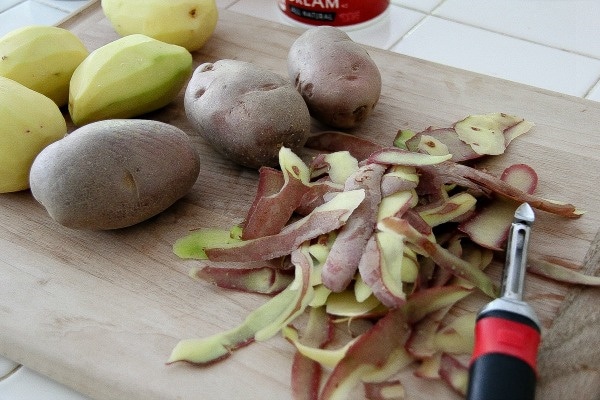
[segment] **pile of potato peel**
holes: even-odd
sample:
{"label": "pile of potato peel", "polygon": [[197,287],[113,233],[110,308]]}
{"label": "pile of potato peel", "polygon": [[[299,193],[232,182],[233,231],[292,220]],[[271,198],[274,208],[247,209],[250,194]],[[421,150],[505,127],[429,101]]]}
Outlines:
{"label": "pile of potato peel", "polygon": [[[465,118],[473,131],[485,131],[473,145],[451,133],[457,125],[444,129],[443,136],[430,135],[431,129],[417,134],[402,132],[390,148],[340,132],[325,132],[310,138],[306,145],[321,152],[307,164],[289,149],[280,149],[280,169],[261,167],[256,197],[240,227],[197,230],[174,244],[174,253],[183,258],[200,259],[202,266],[193,268],[190,274],[226,288],[271,295],[270,299],[252,313],[237,327],[206,338],[181,340],[173,350],[168,363],[183,361],[206,365],[230,356],[235,349],[256,341],[264,341],[280,333],[297,348],[292,367],[291,387],[294,399],[344,399],[359,384],[363,384],[366,398],[377,399],[404,398],[402,383],[393,377],[409,365],[415,367],[415,376],[444,381],[452,390],[464,395],[468,381],[467,364],[472,347],[475,318],[470,314],[448,319],[454,305],[473,293],[483,293],[492,298],[498,295],[498,287],[484,271],[503,247],[513,214],[520,203],[527,202],[535,208],[571,219],[583,215],[574,205],[539,198],[533,193],[538,179],[531,167],[520,164],[508,167],[500,178],[461,163],[480,157],[499,154],[497,142],[505,146],[532,126],[521,118],[497,113]],[[367,326],[345,345],[332,348],[335,321],[367,321]],[[547,261],[534,270],[559,280],[560,266]],[[489,210],[511,218],[488,225]],[[465,143],[474,151],[459,151],[468,158],[457,159],[451,151]],[[576,273],[571,283],[596,284]],[[433,145],[410,148],[419,136]],[[487,133],[496,144],[484,150]]]}

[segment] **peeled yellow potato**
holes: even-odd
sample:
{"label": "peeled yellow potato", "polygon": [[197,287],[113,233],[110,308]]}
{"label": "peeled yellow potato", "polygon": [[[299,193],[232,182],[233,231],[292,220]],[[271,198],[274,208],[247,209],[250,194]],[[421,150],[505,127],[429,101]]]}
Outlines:
{"label": "peeled yellow potato", "polygon": [[87,56],[89,52],[81,41],[74,33],[60,27],[32,25],[17,29],[6,34],[0,40],[0,75],[18,82],[31,89],[45,95],[54,101],[59,107],[67,104],[71,76],[77,67]]}
{"label": "peeled yellow potato", "polygon": [[29,174],[31,166],[36,156],[48,145],[64,137],[67,132],[66,122],[58,106],[49,98],[14,81],[0,76],[0,139],[0,193],[20,191],[29,188]]}
{"label": "peeled yellow potato", "polygon": [[102,0],[101,4],[104,14],[118,33],[123,36],[137,33],[146,35],[165,42],[182,46],[191,51],[199,49],[207,42],[215,29],[218,18],[218,10],[215,0]]}
{"label": "peeled yellow potato", "polygon": [[132,34],[109,43],[93,51],[76,69],[70,81],[69,102],[69,110],[73,123],[79,126],[99,120],[115,118],[131,118],[164,107],[176,97],[185,84],[192,70],[192,55],[184,47],[163,42],[141,34]]}

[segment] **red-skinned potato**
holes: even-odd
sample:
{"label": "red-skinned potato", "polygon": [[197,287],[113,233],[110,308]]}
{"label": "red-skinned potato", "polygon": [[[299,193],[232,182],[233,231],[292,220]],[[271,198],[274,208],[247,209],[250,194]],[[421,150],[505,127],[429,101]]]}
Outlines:
{"label": "red-skinned potato", "polygon": [[185,92],[184,105],[187,117],[194,128],[212,147],[229,159],[241,165],[252,168],[259,168],[263,166],[277,166],[279,150],[283,147],[297,150],[304,146],[310,130],[310,114],[304,101],[287,79],[273,72],[251,63],[235,60],[221,60],[214,63],[206,63],[197,67],[192,76]]}
{"label": "red-skinned potato", "polygon": [[197,152],[187,134],[175,126],[153,120],[124,119],[120,120],[104,120],[86,125],[47,147],[35,158],[30,173],[30,186],[34,198],[44,206],[51,217],[59,223],[70,228],[95,230],[116,229],[136,224],[162,212],[189,191],[198,177],[200,164]]}
{"label": "red-skinned potato", "polygon": [[313,117],[323,123],[333,127],[343,129],[355,127],[367,118],[379,100],[382,85],[380,71],[366,50],[354,41],[344,32],[336,27],[321,26],[306,30],[292,45],[287,56],[288,75],[306,102]]}

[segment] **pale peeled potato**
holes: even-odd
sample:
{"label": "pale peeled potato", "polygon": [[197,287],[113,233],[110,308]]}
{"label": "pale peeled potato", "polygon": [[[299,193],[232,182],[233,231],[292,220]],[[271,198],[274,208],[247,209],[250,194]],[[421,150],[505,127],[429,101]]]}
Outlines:
{"label": "pale peeled potato", "polygon": [[20,191],[29,188],[29,172],[34,159],[42,149],[51,143],[64,137],[67,132],[66,122],[58,106],[49,98],[13,80],[0,76],[0,193]]}
{"label": "pale peeled potato", "polygon": [[218,8],[215,0],[102,0],[101,4],[103,12],[113,27],[121,36],[125,36],[137,33],[146,35],[161,41],[181,46],[191,51],[200,49],[211,37],[216,27],[218,20]]}
{"label": "pale peeled potato", "polygon": [[304,146],[310,130],[310,115],[305,102],[288,80],[277,74],[250,63],[236,60],[221,60],[214,63],[206,63],[199,66],[194,72],[185,92],[184,103],[186,114],[193,127],[216,150],[234,162],[247,167],[277,166],[280,147],[285,147],[296,150]]}
{"label": "pale peeled potato", "polygon": [[122,120],[105,120],[89,124],[76,130],[64,138],[45,148],[34,160],[30,174],[31,191],[36,200],[44,206],[51,217],[61,224],[70,228],[99,230],[120,228],[136,224],[160,213],[186,194],[194,184],[199,174],[199,158],[188,135],[177,127],[162,122],[147,120],[126,119]]}
{"label": "pale peeled potato", "polygon": [[142,34],[132,34],[108,43],[94,50],[75,70],[70,81],[68,109],[73,123],[79,126],[98,120],[136,117],[163,107],[172,102],[184,86],[192,70],[192,55],[183,47],[162,42]]}
{"label": "pale peeled potato", "polygon": [[13,30],[0,38],[0,75],[18,82],[29,88],[50,98],[60,107],[67,104],[71,76],[80,63],[87,57],[89,53],[82,41],[72,32],[66,29],[52,26],[30,25]]}

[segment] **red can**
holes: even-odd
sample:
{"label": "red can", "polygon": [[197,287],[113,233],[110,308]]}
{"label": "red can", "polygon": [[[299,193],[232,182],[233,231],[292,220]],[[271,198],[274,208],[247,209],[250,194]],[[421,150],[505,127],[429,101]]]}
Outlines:
{"label": "red can", "polygon": [[355,25],[367,22],[379,16],[388,8],[390,0],[278,0],[280,9],[289,17],[296,21],[311,25],[327,25],[340,27],[344,26]]}

